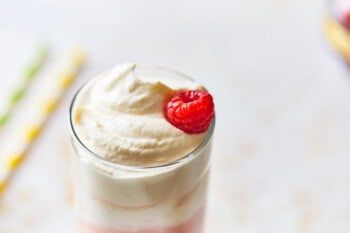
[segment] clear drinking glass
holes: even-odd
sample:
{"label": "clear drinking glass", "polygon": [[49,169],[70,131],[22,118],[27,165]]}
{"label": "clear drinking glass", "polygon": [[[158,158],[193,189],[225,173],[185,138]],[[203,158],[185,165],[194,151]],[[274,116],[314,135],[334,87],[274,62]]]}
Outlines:
{"label": "clear drinking glass", "polygon": [[[73,167],[75,198],[75,206],[77,214],[79,233],[203,233],[203,226],[206,202],[206,194],[208,179],[212,136],[214,129],[215,119],[212,123],[205,138],[195,150],[176,161],[158,166],[150,167],[134,167],[113,163],[104,159],[90,150],[78,136],[75,131],[72,119],[75,99],[79,94],[79,90],[71,103],[70,112],[70,124],[72,143],[75,153],[73,157]],[[169,69],[149,67],[137,67],[135,73],[145,76],[149,75],[167,78],[168,77],[184,80],[190,79],[186,75]]]}

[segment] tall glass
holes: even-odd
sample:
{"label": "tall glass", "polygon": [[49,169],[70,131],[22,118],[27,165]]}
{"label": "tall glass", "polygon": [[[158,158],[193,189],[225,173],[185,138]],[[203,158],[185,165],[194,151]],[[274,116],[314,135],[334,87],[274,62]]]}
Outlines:
{"label": "tall glass", "polygon": [[[80,233],[203,233],[203,224],[205,212],[207,187],[212,136],[214,129],[215,119],[212,123],[205,137],[201,143],[195,150],[176,161],[153,167],[134,167],[113,163],[104,159],[90,150],[78,136],[75,130],[72,118],[75,100],[79,94],[79,90],[73,99],[70,109],[70,124],[72,143],[75,153],[73,157],[73,165],[75,200],[75,205]],[[185,75],[165,68],[142,67],[135,70],[141,75],[157,75],[165,78],[170,76],[182,80],[190,79]]]}

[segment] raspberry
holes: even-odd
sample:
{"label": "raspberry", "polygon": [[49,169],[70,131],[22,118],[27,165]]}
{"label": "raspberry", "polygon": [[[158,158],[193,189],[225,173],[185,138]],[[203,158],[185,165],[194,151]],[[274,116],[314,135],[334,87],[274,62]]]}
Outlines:
{"label": "raspberry", "polygon": [[201,90],[182,90],[176,92],[165,105],[164,113],[165,117],[172,125],[188,134],[201,133],[206,131],[210,125],[213,119],[214,115],[214,107],[213,98],[207,91]]}

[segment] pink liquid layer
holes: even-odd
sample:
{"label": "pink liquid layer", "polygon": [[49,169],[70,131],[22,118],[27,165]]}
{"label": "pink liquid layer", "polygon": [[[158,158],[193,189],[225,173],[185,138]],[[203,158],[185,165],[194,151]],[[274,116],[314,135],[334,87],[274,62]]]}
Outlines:
{"label": "pink liquid layer", "polygon": [[122,230],[107,228],[99,227],[92,224],[82,222],[80,225],[80,233],[200,233],[202,232],[204,215],[204,208],[202,208],[189,220],[186,222],[176,226],[165,227],[151,228],[138,229],[128,230]]}

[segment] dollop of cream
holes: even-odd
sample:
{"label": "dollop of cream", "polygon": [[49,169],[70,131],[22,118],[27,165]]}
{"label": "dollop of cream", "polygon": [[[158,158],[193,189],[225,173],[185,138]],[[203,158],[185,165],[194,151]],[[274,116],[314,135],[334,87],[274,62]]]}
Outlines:
{"label": "dollop of cream", "polygon": [[85,85],[79,93],[75,101],[73,111],[73,126],[79,138],[91,151],[105,159],[118,164],[134,166],[155,166],[171,162],[185,156],[199,146],[206,133],[196,134],[187,134],[170,124],[163,116],[163,107],[168,96],[180,89],[199,89],[203,87],[191,81],[183,81],[171,80],[171,82],[164,82],[157,78],[148,80],[137,76],[134,72],[137,64],[124,64],[115,66],[112,70],[98,76]]}

